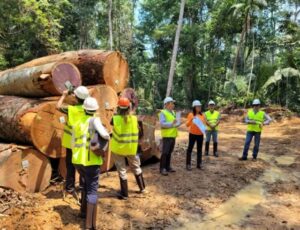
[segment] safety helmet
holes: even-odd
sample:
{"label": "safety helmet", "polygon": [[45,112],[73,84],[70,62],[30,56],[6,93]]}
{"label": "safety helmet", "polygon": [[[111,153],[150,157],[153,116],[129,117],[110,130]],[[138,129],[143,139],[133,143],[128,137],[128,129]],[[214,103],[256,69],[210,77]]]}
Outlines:
{"label": "safety helmet", "polygon": [[118,102],[118,107],[122,109],[126,109],[130,106],[130,102],[128,98],[124,97],[121,97]]}
{"label": "safety helmet", "polygon": [[201,106],[201,102],[198,100],[194,100],[192,103],[192,107]]}
{"label": "safety helmet", "polygon": [[261,103],[259,99],[254,99],[252,105],[260,105]]}
{"label": "safety helmet", "polygon": [[84,100],[83,107],[84,109],[88,111],[96,111],[99,107],[98,103],[96,99],[92,97],[88,97]]}
{"label": "safety helmet", "polygon": [[212,100],[211,99],[208,103],[208,105],[215,105],[215,102]]}
{"label": "safety helmet", "polygon": [[84,100],[89,97],[89,93],[88,89],[84,86],[81,86],[77,87],[74,91],[74,93],[76,96],[77,97],[80,99]]}
{"label": "safety helmet", "polygon": [[164,100],[164,105],[170,102],[175,102],[175,100],[171,97],[166,97]]}

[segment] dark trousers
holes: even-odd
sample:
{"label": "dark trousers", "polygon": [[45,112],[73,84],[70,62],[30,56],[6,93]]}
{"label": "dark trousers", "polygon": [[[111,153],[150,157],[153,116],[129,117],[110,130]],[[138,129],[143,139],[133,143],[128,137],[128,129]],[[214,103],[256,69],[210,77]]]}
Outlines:
{"label": "dark trousers", "polygon": [[254,132],[248,131],[246,134],[246,138],[243,153],[243,158],[247,158],[248,154],[248,152],[251,142],[254,136],[254,143],[253,154],[253,158],[256,158],[257,156],[258,155],[260,142],[261,132]]}
{"label": "dark trousers", "polygon": [[50,158],[49,156],[49,160],[51,165],[52,171],[51,175],[51,179],[54,179],[60,176],[59,168],[60,158]]}
{"label": "dark trousers", "polygon": [[203,139],[203,135],[195,135],[190,133],[189,136],[189,140],[187,152],[186,159],[186,165],[191,165],[191,160],[192,152],[195,142],[197,142],[197,166],[200,166],[202,162],[202,153]]}
{"label": "dark trousers", "polygon": [[175,146],[175,138],[163,138],[162,141],[162,152],[160,162],[160,171],[162,171],[164,169],[168,170],[167,171],[171,169],[171,156]]}
{"label": "dark trousers", "polygon": [[65,189],[70,192],[72,192],[75,188],[75,173],[76,171],[74,165],[72,163],[72,150],[70,149],[66,149],[66,167],[67,171],[66,176],[66,185]]}
{"label": "dark trousers", "polygon": [[76,165],[76,169],[77,169],[82,179],[82,188],[85,192],[86,196],[86,199],[87,203],[93,204],[97,204],[98,195],[97,192],[99,185],[100,165],[90,166]]}

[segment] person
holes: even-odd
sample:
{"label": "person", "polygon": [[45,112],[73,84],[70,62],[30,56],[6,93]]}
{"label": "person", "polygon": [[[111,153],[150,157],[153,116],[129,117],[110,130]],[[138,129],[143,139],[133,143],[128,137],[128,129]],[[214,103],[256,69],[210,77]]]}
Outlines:
{"label": "person", "polygon": [[186,124],[189,129],[189,141],[186,156],[186,169],[190,171],[191,169],[192,171],[191,164],[191,158],[192,152],[195,142],[197,142],[197,168],[200,169],[202,168],[202,154],[203,138],[203,134],[202,132],[197,125],[193,123],[194,118],[199,118],[204,124],[205,120],[204,116],[202,113],[201,108],[201,104],[199,100],[194,100],[192,104],[193,111],[190,113],[188,115]]}
{"label": "person", "polygon": [[215,102],[212,100],[210,100],[208,104],[208,111],[205,112],[206,129],[207,127],[206,134],[205,153],[206,156],[210,155],[209,154],[209,146],[211,138],[212,136],[213,138],[213,155],[216,157],[218,157],[218,128],[220,121],[220,114],[219,112],[215,110]]}
{"label": "person", "polygon": [[[79,86],[72,92],[67,91],[69,90],[64,91],[56,106],[58,110],[59,110],[68,115],[67,121],[64,127],[64,131],[62,139],[62,145],[66,150],[66,170],[67,168],[66,178],[65,191],[70,194],[75,194],[75,168],[72,163],[72,151],[71,147],[72,137],[72,128],[75,122],[85,115],[83,107],[83,103],[86,98],[89,97],[89,92],[87,88],[83,86]],[[72,94],[75,98],[77,102],[76,105],[70,105],[66,106],[62,104],[68,94]]]}
{"label": "person", "polygon": [[261,136],[261,133],[264,125],[269,125],[269,124],[272,120],[269,115],[265,113],[266,112],[260,110],[260,106],[261,104],[259,99],[255,99],[252,104],[253,108],[248,110],[248,111],[247,115],[245,119],[245,123],[247,124],[247,129],[245,143],[243,153],[241,158],[238,159],[243,160],[247,160],[249,147],[254,136],[254,142],[253,155],[253,160],[256,160],[258,155]]}
{"label": "person", "polygon": [[176,172],[171,166],[171,158],[173,150],[174,150],[176,139],[178,132],[177,128],[179,125],[176,119],[176,114],[174,110],[175,106],[175,99],[174,101],[172,97],[166,97],[164,100],[164,108],[159,115],[160,124],[161,128],[162,144],[162,152],[160,160],[160,171],[161,175],[167,176],[169,171],[170,172]]}
{"label": "person", "polygon": [[55,185],[63,183],[63,178],[60,173],[59,168],[60,158],[54,158],[48,157],[51,167],[52,171],[51,172],[50,183],[51,185]]}
{"label": "person", "polygon": [[136,181],[141,193],[145,192],[145,184],[141,167],[140,166],[140,159],[137,153],[138,147],[139,131],[138,118],[134,115],[130,114],[131,110],[130,102],[128,98],[121,97],[118,102],[118,114],[113,116],[112,122],[113,128],[112,136],[110,146],[113,158],[119,175],[120,183],[120,188],[119,198],[126,200],[128,199],[128,185],[126,169],[126,158],[131,169],[135,176]]}
{"label": "person", "polygon": [[97,192],[99,185],[100,165],[102,165],[103,161],[102,157],[94,153],[91,149],[91,140],[96,131],[104,140],[109,140],[110,138],[109,134],[102,124],[100,118],[95,116],[99,106],[96,99],[91,97],[85,99],[83,104],[84,114],[83,116],[78,117],[78,122],[74,126],[73,130],[75,141],[72,145],[72,162],[75,167],[78,171],[82,179],[82,194],[80,210],[80,216],[86,218],[85,223],[85,229],[96,229],[97,207],[97,201],[98,197]]}

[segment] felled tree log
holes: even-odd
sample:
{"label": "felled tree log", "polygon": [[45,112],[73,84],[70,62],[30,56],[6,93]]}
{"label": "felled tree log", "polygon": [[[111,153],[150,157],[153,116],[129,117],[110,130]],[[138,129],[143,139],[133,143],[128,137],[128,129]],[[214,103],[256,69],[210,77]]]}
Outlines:
{"label": "felled tree log", "polygon": [[111,51],[95,50],[80,50],[78,51],[70,51],[55,55],[52,55],[36,59],[18,66],[14,68],[14,70],[37,66],[55,62],[68,62],[72,63],[77,66],[80,71],[82,75],[82,84],[87,86],[88,85],[105,84],[111,86],[116,92],[120,92],[127,86],[129,78],[129,70],[127,62],[120,52]]}
{"label": "felled tree log", "polygon": [[62,63],[57,63],[53,62],[55,63],[46,64],[18,69],[11,69],[1,72],[0,73],[0,95],[10,95],[32,97],[44,97],[54,95],[61,95],[64,90],[66,89],[64,85],[66,81],[70,81],[75,87],[81,85],[81,76],[79,71],[77,67],[73,64],[64,62]]}
{"label": "felled tree log", "polygon": [[138,120],[143,123],[143,137],[139,140],[139,144],[141,148],[142,153],[141,157],[141,161],[143,162],[153,157],[153,156],[157,158],[158,160],[160,157],[160,152],[155,140],[155,130],[156,118],[152,116],[143,115],[139,115],[141,116],[138,116]]}
{"label": "felled tree log", "polygon": [[21,192],[38,192],[44,190],[48,186],[51,175],[51,167],[47,157],[40,153],[40,152],[29,146],[19,146],[7,144],[0,144],[0,186],[10,188],[16,191]]}

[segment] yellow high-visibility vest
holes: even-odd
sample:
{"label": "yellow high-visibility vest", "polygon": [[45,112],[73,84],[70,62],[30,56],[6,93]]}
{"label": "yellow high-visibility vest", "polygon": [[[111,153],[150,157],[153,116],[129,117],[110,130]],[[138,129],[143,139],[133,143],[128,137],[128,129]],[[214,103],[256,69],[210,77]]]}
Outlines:
{"label": "yellow high-visibility vest", "polygon": [[79,119],[85,115],[84,109],[83,109],[82,105],[76,105],[74,106],[68,106],[68,113],[67,124],[65,124],[64,129],[64,131],[62,139],[62,146],[65,148],[71,149],[72,137],[72,131],[73,127]]}
{"label": "yellow high-visibility vest", "polygon": [[[205,112],[205,116],[207,121],[211,124],[213,125],[217,124],[220,114],[218,111],[214,110],[212,114],[210,110],[209,110]],[[207,127],[207,130],[212,130],[209,126],[205,126]],[[215,130],[218,130],[218,126],[217,127],[216,125]]]}
{"label": "yellow high-visibility vest", "polygon": [[[164,138],[170,137],[171,138],[176,138],[178,134],[178,132],[177,127],[173,127],[169,128],[161,128],[161,136]],[[165,109],[164,109],[160,112],[164,114],[167,123],[168,122],[173,123],[176,118],[176,113],[172,111],[172,112],[169,111]]]}
{"label": "yellow high-visibility vest", "polygon": [[262,125],[261,125],[264,121],[265,112],[263,111],[259,111],[256,113],[255,114],[253,109],[249,109],[247,115],[249,120],[252,120],[256,121],[257,124],[248,124],[247,127],[247,131],[260,132],[262,131]]}
{"label": "yellow high-visibility vest", "polygon": [[127,118],[127,122],[125,122],[125,120],[124,116],[119,115],[115,115],[114,117],[113,115],[113,133],[110,144],[111,152],[118,155],[128,156],[131,155],[137,155],[138,141],[139,130],[138,127],[138,121],[136,116],[132,115],[128,115]]}
{"label": "yellow high-visibility vest", "polygon": [[74,125],[73,129],[73,133],[75,138],[75,142],[72,147],[72,163],[75,164],[86,166],[98,165],[102,165],[103,164],[103,160],[101,156],[96,156],[98,155],[94,154],[90,148],[90,139],[91,141],[89,126],[91,117],[93,116],[88,115],[84,115],[86,116],[81,117],[79,121]]}

